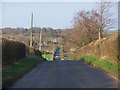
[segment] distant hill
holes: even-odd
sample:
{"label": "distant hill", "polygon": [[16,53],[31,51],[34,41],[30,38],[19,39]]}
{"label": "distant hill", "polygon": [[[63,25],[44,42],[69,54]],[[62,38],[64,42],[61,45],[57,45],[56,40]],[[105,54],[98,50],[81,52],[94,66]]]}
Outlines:
{"label": "distant hill", "polygon": [[105,31],[104,34],[108,36],[113,35],[119,32],[120,32],[120,30],[108,30],[110,31]]}
{"label": "distant hill", "polygon": [[[58,38],[61,38],[60,33],[61,35],[62,29],[55,29],[48,27],[42,27],[44,28],[37,27],[33,27],[33,46],[36,48],[38,48],[39,43],[40,39],[39,41],[40,34],[39,34],[42,29],[42,45],[43,47],[41,48],[46,49],[48,49],[53,50],[56,44],[54,44],[58,41],[55,42],[55,39],[58,40]],[[31,28],[27,29],[28,28],[2,28],[2,37],[7,39],[10,40],[23,42],[27,45],[29,45],[30,41],[30,36]]]}

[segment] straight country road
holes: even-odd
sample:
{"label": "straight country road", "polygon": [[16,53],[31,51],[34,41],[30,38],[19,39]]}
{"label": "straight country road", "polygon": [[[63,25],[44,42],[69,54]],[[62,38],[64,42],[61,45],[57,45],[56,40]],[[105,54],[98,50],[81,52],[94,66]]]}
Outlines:
{"label": "straight country road", "polygon": [[118,88],[118,80],[107,74],[90,66],[86,64],[81,61],[73,60],[75,61],[70,60],[66,60],[60,61],[55,60],[53,61],[49,61],[38,64],[32,71],[28,73],[22,78],[15,83],[12,88]]}

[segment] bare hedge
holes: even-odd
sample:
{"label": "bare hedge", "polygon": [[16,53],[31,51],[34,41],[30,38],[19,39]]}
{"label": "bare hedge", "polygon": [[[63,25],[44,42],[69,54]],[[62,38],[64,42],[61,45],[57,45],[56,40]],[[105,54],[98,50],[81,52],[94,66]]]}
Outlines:
{"label": "bare hedge", "polygon": [[103,38],[102,40],[97,40],[93,42],[92,42],[89,44],[79,49],[76,53],[76,57],[79,58],[80,58],[80,56],[94,55],[104,59],[106,59],[118,61],[120,60],[120,52],[119,54],[120,42],[119,44],[120,40],[120,33],[118,34],[116,34],[107,38]]}

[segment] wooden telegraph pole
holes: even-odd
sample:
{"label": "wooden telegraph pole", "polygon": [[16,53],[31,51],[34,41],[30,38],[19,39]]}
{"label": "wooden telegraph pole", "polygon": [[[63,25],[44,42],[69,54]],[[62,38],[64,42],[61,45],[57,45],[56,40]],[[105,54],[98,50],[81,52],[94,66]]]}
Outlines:
{"label": "wooden telegraph pole", "polygon": [[34,46],[33,45],[33,14],[32,12],[31,21],[31,27],[30,40],[30,47]]}
{"label": "wooden telegraph pole", "polygon": [[41,31],[39,33],[39,51],[41,51],[41,47],[42,39],[42,28]]}

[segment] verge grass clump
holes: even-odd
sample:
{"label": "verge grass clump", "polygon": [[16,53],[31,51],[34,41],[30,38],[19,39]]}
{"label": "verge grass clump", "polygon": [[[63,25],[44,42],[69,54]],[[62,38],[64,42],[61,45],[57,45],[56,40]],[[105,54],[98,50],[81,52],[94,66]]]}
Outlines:
{"label": "verge grass clump", "polygon": [[83,56],[81,57],[82,59],[80,60],[83,60],[88,63],[88,64],[93,65],[96,67],[106,71],[107,72],[108,72],[117,77],[120,76],[117,74],[120,74],[120,72],[117,72],[120,70],[120,66],[118,65],[119,64],[110,60],[105,60],[100,58],[96,56]]}
{"label": "verge grass clump", "polygon": [[12,64],[2,68],[2,84],[3,82],[2,86],[4,87],[8,87],[12,85],[14,81],[15,81],[21,77],[26,73],[29,71],[39,63],[47,60],[45,60],[45,59],[41,57],[31,56],[29,57],[28,57],[19,61],[19,62]]}

